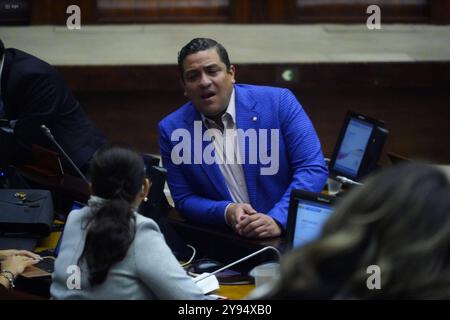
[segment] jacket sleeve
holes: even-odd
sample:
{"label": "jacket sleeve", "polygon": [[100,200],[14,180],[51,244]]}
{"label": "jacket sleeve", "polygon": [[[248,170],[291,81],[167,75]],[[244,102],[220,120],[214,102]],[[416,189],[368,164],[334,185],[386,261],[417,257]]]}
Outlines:
{"label": "jacket sleeve", "polygon": [[281,133],[285,141],[289,161],[289,165],[292,169],[293,175],[291,182],[281,198],[268,213],[268,214],[280,223],[285,228],[286,226],[290,195],[292,189],[301,189],[313,192],[321,192],[326,182],[328,171],[323,156],[319,139],[315,130],[309,118],[296,98],[289,90],[283,88],[279,101],[279,117]]}
{"label": "jacket sleeve", "polygon": [[154,222],[147,221],[138,225],[136,236],[134,243],[134,252],[136,263],[136,267],[139,278],[148,288],[152,292],[160,299],[165,300],[188,300],[205,299],[201,290],[187,274],[175,257],[166,243],[163,236],[157,228]]}
{"label": "jacket sleeve", "polygon": [[[14,133],[16,144],[16,161],[20,163],[22,158],[28,158],[31,154],[31,147],[32,143],[51,148],[53,145],[49,140],[41,131],[40,126],[43,124],[52,129],[53,133],[58,141],[59,136],[54,131],[54,124],[62,120],[62,117],[68,117],[77,106],[77,103],[65,85],[63,80],[52,67],[48,66],[43,63],[33,66],[30,62],[29,66],[32,70],[24,70],[23,73],[14,84],[13,88],[10,94],[15,109],[13,118],[17,121],[14,128]],[[71,127],[66,130],[70,131]]]}
{"label": "jacket sleeve", "polygon": [[218,201],[199,196],[194,191],[191,186],[192,181],[188,180],[183,171],[182,165],[178,165],[173,162],[171,157],[172,145],[170,138],[170,134],[163,124],[159,122],[159,141],[161,154],[164,167],[167,169],[167,180],[176,208],[182,215],[191,220],[203,223],[213,224],[222,226],[226,224],[224,214],[226,208],[228,204],[233,203],[230,201]]}

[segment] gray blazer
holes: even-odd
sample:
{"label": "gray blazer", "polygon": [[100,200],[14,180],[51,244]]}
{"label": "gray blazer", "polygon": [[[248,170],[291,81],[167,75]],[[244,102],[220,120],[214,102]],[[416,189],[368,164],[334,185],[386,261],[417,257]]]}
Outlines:
{"label": "gray blazer", "polygon": [[156,223],[152,220],[135,213],[136,219],[136,232],[135,237],[129,248],[125,258],[111,267],[105,281],[101,284],[94,287],[89,286],[88,275],[85,264],[80,265],[80,289],[70,289],[76,282],[74,277],[75,273],[69,269],[71,265],[77,265],[77,261],[83,250],[86,236],[85,220],[91,210],[88,206],[80,210],[74,210],[69,215],[66,224],[59,254],[56,260],[50,291],[53,299],[190,299],[204,299],[202,292],[182,268],[167,245]]}

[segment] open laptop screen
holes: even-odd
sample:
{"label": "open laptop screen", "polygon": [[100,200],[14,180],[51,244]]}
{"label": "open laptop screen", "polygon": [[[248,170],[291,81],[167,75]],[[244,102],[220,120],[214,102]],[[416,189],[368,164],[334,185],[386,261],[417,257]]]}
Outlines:
{"label": "open laptop screen", "polygon": [[369,123],[356,119],[350,119],[343,139],[336,158],[334,165],[335,170],[343,172],[351,177],[356,177],[365,153],[369,139],[372,133],[373,125]]}
{"label": "open laptop screen", "polygon": [[291,194],[290,207],[288,215],[287,233],[288,239],[288,248],[295,248],[303,245],[315,239],[319,236],[323,226],[333,211],[333,198],[321,194],[308,192],[301,190],[293,190]]}
{"label": "open laptop screen", "polygon": [[352,180],[359,181],[375,169],[380,156],[389,131],[385,127],[383,122],[349,110],[346,115],[344,122],[337,139],[333,153],[330,159],[329,170],[331,177],[343,176]]}
{"label": "open laptop screen", "polygon": [[293,246],[295,247],[300,246],[304,244],[313,240],[319,236],[321,228],[331,213],[332,211],[331,207],[327,205],[320,204],[316,202],[304,200],[300,200],[298,204],[296,222],[294,231]]}

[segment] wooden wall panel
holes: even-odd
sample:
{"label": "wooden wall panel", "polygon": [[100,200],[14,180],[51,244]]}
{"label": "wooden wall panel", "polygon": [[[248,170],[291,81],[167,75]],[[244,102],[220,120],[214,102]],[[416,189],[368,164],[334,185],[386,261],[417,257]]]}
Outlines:
{"label": "wooden wall panel", "polygon": [[231,13],[229,0],[185,0],[181,1],[173,0],[98,0],[94,1],[86,0],[46,0],[42,1],[36,0],[30,0],[32,13],[31,24],[57,24],[61,25],[65,24],[67,18],[66,9],[69,5],[74,4],[78,5],[81,10],[83,24],[99,24],[106,23],[110,24],[133,23],[176,22],[229,22]]}
{"label": "wooden wall panel", "polygon": [[[450,118],[450,63],[423,63],[321,64],[287,65],[270,64],[260,65],[237,65],[237,81],[243,83],[264,84],[290,88],[296,95],[311,118],[320,137],[325,155],[330,155],[346,112],[351,110],[384,120],[391,132],[385,150],[413,158],[426,159],[433,162],[450,163],[450,149],[447,144],[450,139],[450,128],[447,123]],[[157,123],[165,116],[174,111],[186,101],[178,81],[178,71],[175,65],[165,66],[82,67],[62,67],[58,68],[88,113],[111,140],[127,141],[143,152],[159,153]],[[284,82],[278,74],[289,67],[299,73],[296,82]]]}
{"label": "wooden wall panel", "polygon": [[231,22],[236,23],[287,23],[287,12],[289,1],[287,0],[233,0],[231,3]]}
{"label": "wooden wall panel", "polygon": [[31,24],[36,25],[48,24],[65,25],[66,21],[69,16],[66,12],[68,6],[73,5],[79,5],[81,12],[81,20],[82,24],[95,24],[98,20],[96,1],[86,0],[30,0],[31,8]]}
{"label": "wooden wall panel", "polygon": [[160,22],[199,23],[205,22],[214,23],[218,22],[229,23],[365,23],[368,16],[366,10],[369,5],[376,4],[380,6],[382,11],[382,23],[419,23],[450,24],[450,1],[446,0],[301,0],[94,0],[10,0],[11,2],[18,1],[28,4],[31,24],[65,24],[67,16],[65,10],[69,4],[78,4],[82,10],[82,24],[121,23],[156,23]]}
{"label": "wooden wall panel", "polygon": [[424,23],[429,21],[430,9],[430,0],[361,0],[357,1],[349,0],[291,0],[291,18],[293,22],[300,23],[365,23],[369,15],[366,12],[368,5],[378,5],[381,10],[381,18],[382,22],[390,23],[394,22],[401,23]]}
{"label": "wooden wall panel", "polygon": [[118,23],[141,22],[224,22],[229,21],[230,4],[228,0],[185,0],[181,1],[177,0],[97,0],[98,18],[98,22]]}
{"label": "wooden wall panel", "polygon": [[[450,62],[390,62],[388,63],[315,63],[293,64],[236,64],[237,76],[238,81],[244,82],[283,86],[295,90],[322,88],[324,89],[335,88],[343,89],[360,88],[429,88],[450,89]],[[126,66],[63,66],[58,68],[64,75],[72,89],[83,92],[114,91],[138,91],[177,92],[179,88],[177,84],[179,76],[177,65],[159,65],[155,66],[147,65],[140,66],[136,65]],[[281,76],[287,69],[295,75],[292,81],[285,81]]]}
{"label": "wooden wall panel", "polygon": [[25,0],[0,0],[0,25],[27,25],[30,23],[31,7],[29,1]]}
{"label": "wooden wall panel", "polygon": [[448,0],[431,0],[431,21],[429,21],[433,24],[450,24],[450,1]]}

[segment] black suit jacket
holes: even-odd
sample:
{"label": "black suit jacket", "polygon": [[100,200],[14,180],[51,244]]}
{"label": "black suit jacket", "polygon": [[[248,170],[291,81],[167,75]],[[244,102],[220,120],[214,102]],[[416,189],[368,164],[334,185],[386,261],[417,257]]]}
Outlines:
{"label": "black suit jacket", "polygon": [[18,120],[14,129],[13,142],[5,142],[11,149],[10,157],[15,164],[29,162],[31,157],[31,145],[36,144],[56,150],[54,146],[39,128],[43,123],[50,129],[54,137],[79,168],[84,169],[95,151],[106,142],[105,138],[89,119],[69,90],[61,77],[51,65],[31,55],[16,49],[5,49],[5,59],[1,79],[1,94],[4,102],[7,120]]}

